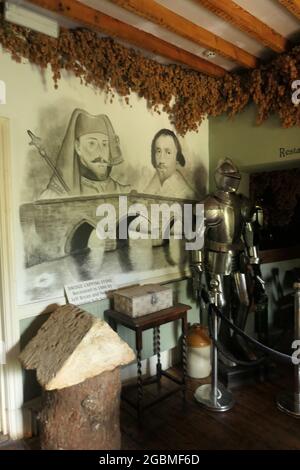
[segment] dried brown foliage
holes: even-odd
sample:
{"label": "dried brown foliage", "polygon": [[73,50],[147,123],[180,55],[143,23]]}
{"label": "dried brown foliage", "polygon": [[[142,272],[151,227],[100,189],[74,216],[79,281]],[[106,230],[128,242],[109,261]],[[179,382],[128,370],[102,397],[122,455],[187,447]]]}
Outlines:
{"label": "dried brown foliage", "polygon": [[187,131],[196,130],[206,116],[216,116],[226,113],[231,117],[241,111],[252,99],[258,108],[258,123],[262,122],[272,113],[277,113],[281,120],[283,127],[289,127],[300,124],[300,107],[293,106],[291,100],[291,82],[298,77],[298,71],[300,67],[300,46],[296,47],[288,53],[279,56],[271,62],[253,71],[227,74],[222,78],[213,78],[177,65],[163,65],[144,57],[136,51],[127,48],[108,38],[100,38],[96,33],[82,29],[72,30],[62,29],[59,39],[54,39],[33,31],[7,23],[0,17],[0,42],[5,50],[9,51],[13,59],[19,62],[24,58],[44,69],[50,65],[53,75],[54,84],[57,88],[62,70],[70,71],[80,78],[83,83],[91,85],[109,94],[112,100],[115,92],[124,97],[125,102],[129,104],[129,95],[134,92],[147,101],[149,107],[160,113],[161,108],[168,113],[170,120],[179,134],[184,135]]}

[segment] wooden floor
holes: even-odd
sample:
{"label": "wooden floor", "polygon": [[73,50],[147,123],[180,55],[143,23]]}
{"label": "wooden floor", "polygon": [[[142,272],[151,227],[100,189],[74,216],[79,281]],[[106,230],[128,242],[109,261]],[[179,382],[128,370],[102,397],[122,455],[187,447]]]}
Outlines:
{"label": "wooden floor", "polygon": [[[135,410],[123,402],[121,410],[122,449],[160,450],[184,450],[192,449],[196,450],[229,449],[243,450],[272,449],[276,450],[289,449],[300,449],[300,420],[284,414],[277,409],[275,400],[278,393],[289,385],[292,379],[292,371],[290,367],[288,370],[278,373],[276,378],[267,382],[244,386],[237,390],[233,391],[236,403],[233,409],[225,413],[215,413],[204,410],[194,401],[193,394],[200,381],[188,380],[187,406],[183,410],[181,394],[179,393],[170,397],[144,413],[142,430],[137,426]],[[156,391],[156,385],[151,385],[146,398],[153,397]],[[164,388],[169,390],[169,381],[163,379]]]}
{"label": "wooden floor", "polygon": [[[300,449],[300,420],[291,417],[280,412],[276,407],[275,399],[278,393],[287,387],[292,379],[292,371],[290,367],[278,373],[277,377],[267,382],[244,386],[233,391],[236,403],[231,411],[219,414],[204,410],[194,401],[193,394],[200,382],[193,380],[188,380],[187,403],[183,409],[181,393],[172,396],[144,412],[142,428],[138,427],[135,410],[122,401],[121,412],[122,450],[204,450],[227,449],[246,450],[269,449],[279,450],[286,449]],[[14,450],[39,449],[37,439],[25,442],[19,441],[0,444],[0,450],[10,449]],[[153,399],[157,392],[157,385],[148,385],[144,400]],[[169,391],[172,386],[167,379],[162,379],[162,393]],[[172,369],[173,373],[178,374],[178,370]]]}

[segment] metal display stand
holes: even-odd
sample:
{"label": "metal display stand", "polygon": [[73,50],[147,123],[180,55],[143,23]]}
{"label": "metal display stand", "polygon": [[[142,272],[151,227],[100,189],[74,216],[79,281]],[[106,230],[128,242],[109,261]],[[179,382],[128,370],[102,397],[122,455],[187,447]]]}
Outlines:
{"label": "metal display stand", "polygon": [[[277,405],[279,410],[295,417],[300,417],[300,363],[296,364],[295,362],[294,367],[294,388],[293,392],[283,392],[278,396],[277,401]],[[293,286],[295,290],[294,306],[295,326],[295,340],[300,340],[300,282],[296,282]],[[297,357],[294,359],[298,359]]]}
{"label": "metal display stand", "polygon": [[[216,313],[212,310],[213,339],[214,338],[212,350],[212,379],[211,384],[206,384],[201,386],[196,389],[194,396],[197,402],[210,411],[223,412],[230,410],[234,404],[234,400],[231,392],[226,389],[224,385],[218,382],[218,352],[216,344],[218,339],[218,319]],[[218,281],[212,281],[211,284],[212,291],[214,292],[214,303],[217,307],[218,303],[219,285]]]}

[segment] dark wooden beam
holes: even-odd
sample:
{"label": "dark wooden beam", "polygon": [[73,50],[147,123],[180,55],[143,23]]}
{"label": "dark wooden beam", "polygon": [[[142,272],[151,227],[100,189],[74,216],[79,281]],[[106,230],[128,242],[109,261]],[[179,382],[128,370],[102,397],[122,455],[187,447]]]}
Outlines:
{"label": "dark wooden beam", "polygon": [[178,62],[188,67],[211,76],[220,77],[226,73],[225,69],[167,42],[152,35],[100,12],[75,0],[28,0],[30,3],[61,15],[67,18],[84,25],[93,30],[103,32],[110,36],[119,38],[131,44],[143,49],[164,57],[173,61]]}
{"label": "dark wooden beam", "polygon": [[249,68],[255,68],[258,64],[258,59],[253,55],[218,36],[200,26],[199,26],[152,0],[109,0],[116,4],[165,28],[201,46],[214,51],[218,54],[243,66]]}
{"label": "dark wooden beam", "polygon": [[288,43],[287,39],[285,38],[263,22],[233,1],[231,0],[196,0],[199,4],[215,14],[227,22],[233,25],[253,38],[275,51],[280,53],[286,50]]}

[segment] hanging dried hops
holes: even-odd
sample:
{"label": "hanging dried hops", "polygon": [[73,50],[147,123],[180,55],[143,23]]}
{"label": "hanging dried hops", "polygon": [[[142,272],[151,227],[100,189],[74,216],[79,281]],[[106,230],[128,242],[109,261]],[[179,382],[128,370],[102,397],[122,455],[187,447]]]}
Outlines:
{"label": "hanging dried hops", "polygon": [[135,93],[146,100],[148,106],[158,113],[162,110],[168,114],[171,122],[179,134],[184,135],[187,131],[196,130],[206,116],[217,116],[225,113],[232,117],[242,111],[251,100],[255,103],[258,111],[257,122],[262,123],[272,113],[277,113],[284,128],[300,124],[300,107],[293,106],[291,99],[291,83],[300,76],[300,46],[296,47],[288,53],[280,55],[268,64],[263,64],[257,69],[240,73],[227,73],[223,78],[213,78],[177,65],[163,65],[144,57],[132,49],[128,49],[109,38],[101,38],[94,32],[84,29],[68,30],[62,28],[59,38],[55,39],[6,22],[0,16],[0,45],[11,54],[14,60],[20,62],[23,57],[44,70],[47,66],[51,67],[55,87],[57,88],[63,70],[69,71],[79,78],[83,84],[90,85],[107,93],[111,102],[116,93],[124,98],[124,102],[130,106],[130,93]]}

